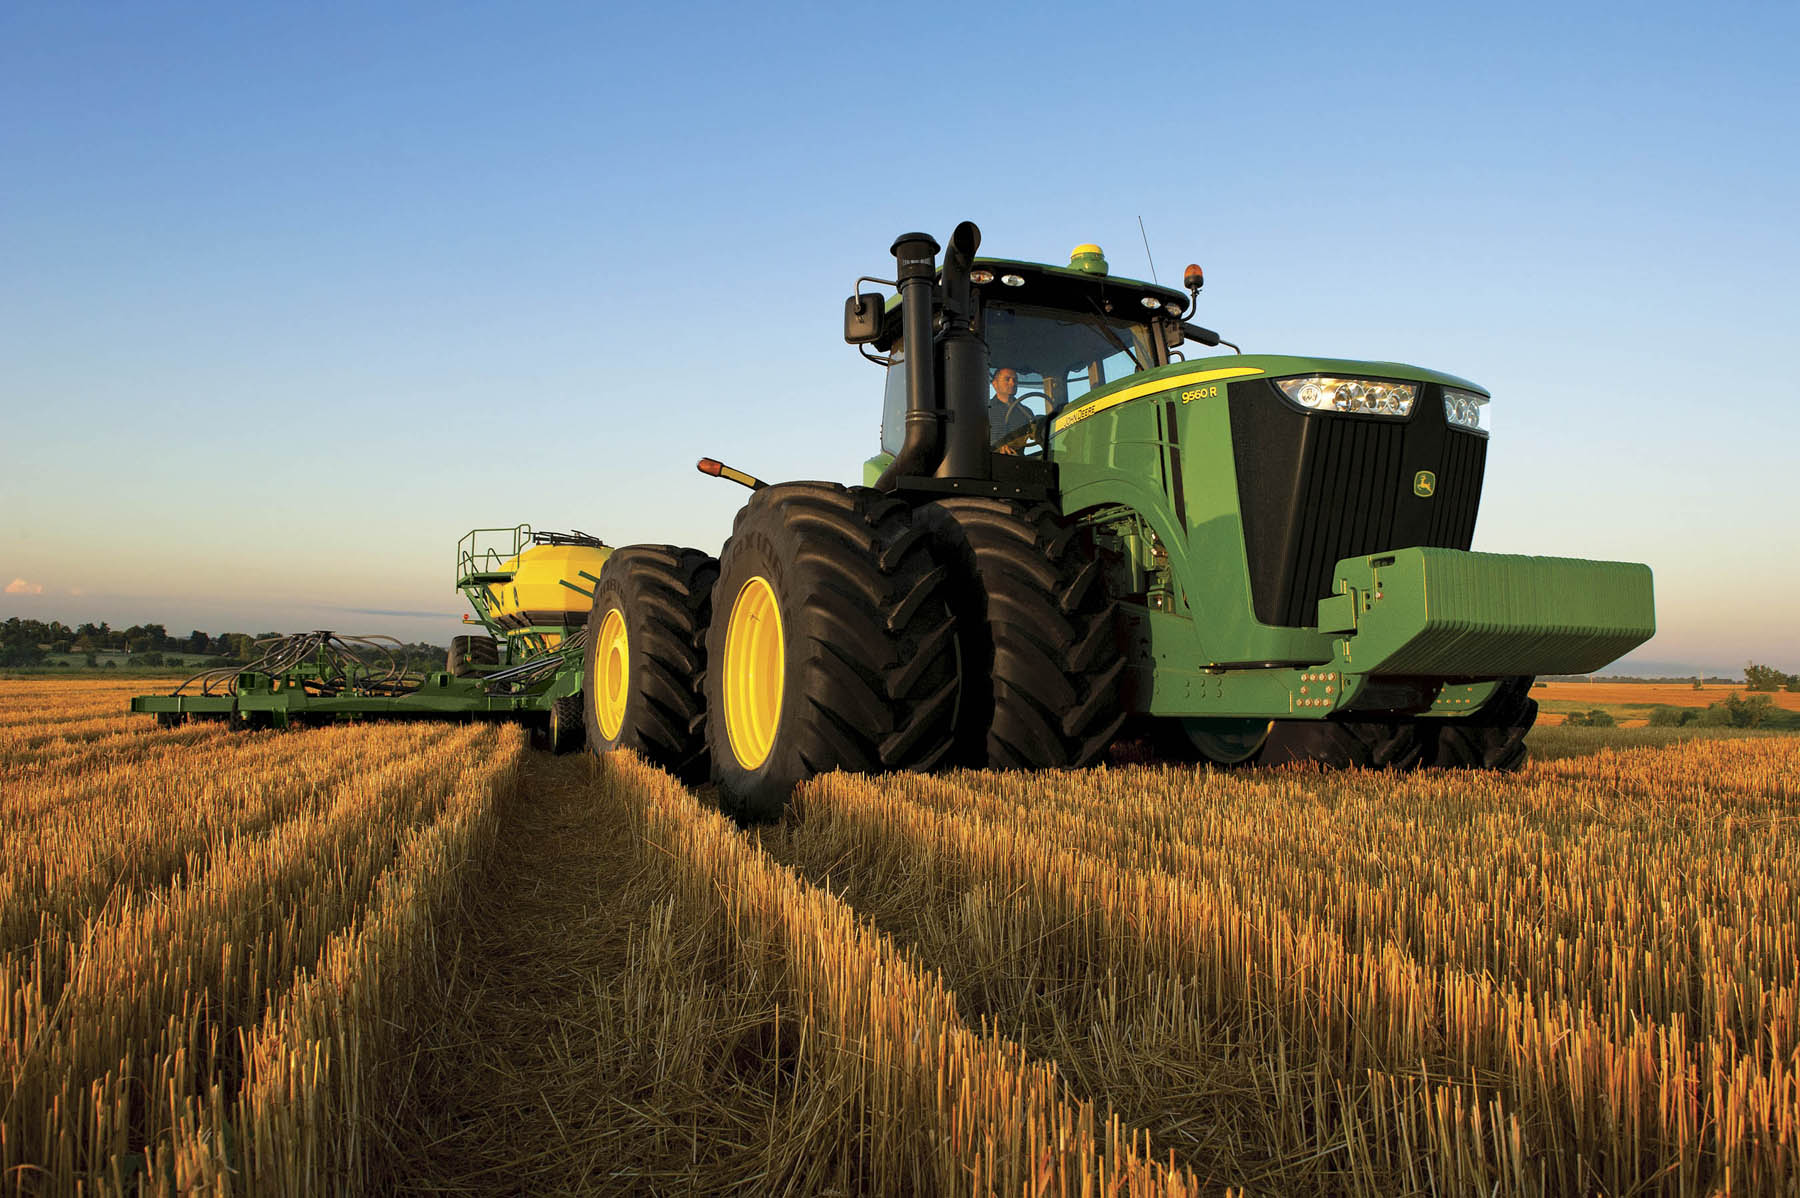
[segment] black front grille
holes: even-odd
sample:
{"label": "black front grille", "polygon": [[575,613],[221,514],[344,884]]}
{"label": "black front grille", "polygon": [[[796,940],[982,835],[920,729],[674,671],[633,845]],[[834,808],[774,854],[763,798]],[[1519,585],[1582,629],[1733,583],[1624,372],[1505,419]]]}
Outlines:
{"label": "black front grille", "polygon": [[[1425,385],[1410,417],[1406,421],[1307,411],[1290,402],[1266,379],[1231,384],[1229,392],[1233,445],[1255,614],[1264,624],[1314,626],[1317,600],[1332,593],[1332,568],[1339,559],[1414,546],[1467,549],[1472,540],[1485,461],[1486,437],[1447,426],[1440,387]],[[1430,497],[1415,495],[1414,482],[1420,471],[1432,471],[1436,484]]]}

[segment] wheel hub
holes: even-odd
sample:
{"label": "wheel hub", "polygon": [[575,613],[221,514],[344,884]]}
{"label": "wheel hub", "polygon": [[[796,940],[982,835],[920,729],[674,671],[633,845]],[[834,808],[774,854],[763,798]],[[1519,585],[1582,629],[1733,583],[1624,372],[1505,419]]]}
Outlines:
{"label": "wheel hub", "polygon": [[623,726],[629,676],[628,636],[622,611],[614,606],[604,617],[597,642],[593,649],[595,664],[595,711],[601,732],[609,740],[617,738]]}
{"label": "wheel hub", "polygon": [[733,601],[726,633],[722,680],[727,734],[734,755],[742,769],[753,770],[762,765],[771,752],[782,709],[785,660],[784,634],[776,596],[767,579],[759,575],[747,580]]}

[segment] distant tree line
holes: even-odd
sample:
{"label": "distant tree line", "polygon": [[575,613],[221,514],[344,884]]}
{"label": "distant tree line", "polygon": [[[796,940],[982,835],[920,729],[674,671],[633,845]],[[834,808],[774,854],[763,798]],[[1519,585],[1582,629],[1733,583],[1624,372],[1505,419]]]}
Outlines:
{"label": "distant tree line", "polygon": [[1745,688],[1750,691],[1772,692],[1784,689],[1791,692],[1800,692],[1800,674],[1788,674],[1772,666],[1752,663],[1745,667]]}
{"label": "distant tree line", "polygon": [[[12,618],[0,625],[0,668],[43,666],[52,655],[86,655],[86,666],[99,666],[98,654],[128,654],[130,666],[162,667],[168,655],[184,662],[194,658],[206,659],[202,664],[221,666],[246,663],[260,655],[255,642],[284,635],[276,632],[255,633],[225,632],[210,635],[197,629],[184,636],[171,636],[163,624],[143,624],[115,630],[107,623],[84,623],[71,627],[59,621],[46,622]],[[443,669],[446,648],[425,643],[407,643],[395,652],[413,669]]]}

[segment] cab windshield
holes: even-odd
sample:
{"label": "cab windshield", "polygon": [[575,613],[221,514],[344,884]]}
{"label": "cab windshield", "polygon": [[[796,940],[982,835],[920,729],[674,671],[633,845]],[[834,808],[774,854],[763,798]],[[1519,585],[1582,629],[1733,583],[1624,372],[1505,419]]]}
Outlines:
{"label": "cab windshield", "polygon": [[1008,367],[1018,374],[1017,396],[1039,416],[1053,416],[1064,406],[1096,388],[1157,364],[1153,356],[1151,327],[1142,323],[1116,320],[1097,311],[1090,315],[1019,305],[989,302],[983,309],[983,329],[989,352],[990,376]]}
{"label": "cab windshield", "polygon": [[[984,305],[982,331],[988,348],[989,370],[988,404],[994,443],[1020,441],[1019,432],[1028,422],[1032,430],[1019,447],[1030,453],[1042,447],[1047,419],[1095,388],[1158,364],[1151,325],[1115,319],[1098,311],[1090,315],[1063,310],[989,301]],[[884,407],[882,448],[895,454],[903,442],[905,409],[903,349],[897,346],[892,351]],[[1012,405],[1000,402],[1007,385],[1012,384]],[[1000,378],[1003,371],[1013,371],[1014,380]]]}

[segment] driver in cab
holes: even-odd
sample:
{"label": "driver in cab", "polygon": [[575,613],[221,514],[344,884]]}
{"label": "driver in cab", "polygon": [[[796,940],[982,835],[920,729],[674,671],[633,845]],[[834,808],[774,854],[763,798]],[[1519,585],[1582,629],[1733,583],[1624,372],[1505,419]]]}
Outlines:
{"label": "driver in cab", "polygon": [[1017,454],[1025,440],[1017,435],[1034,428],[1036,419],[1030,409],[1017,399],[1018,381],[1017,371],[1010,367],[1001,367],[995,373],[992,380],[993,393],[988,402],[988,415],[990,423],[990,443],[1003,453]]}

